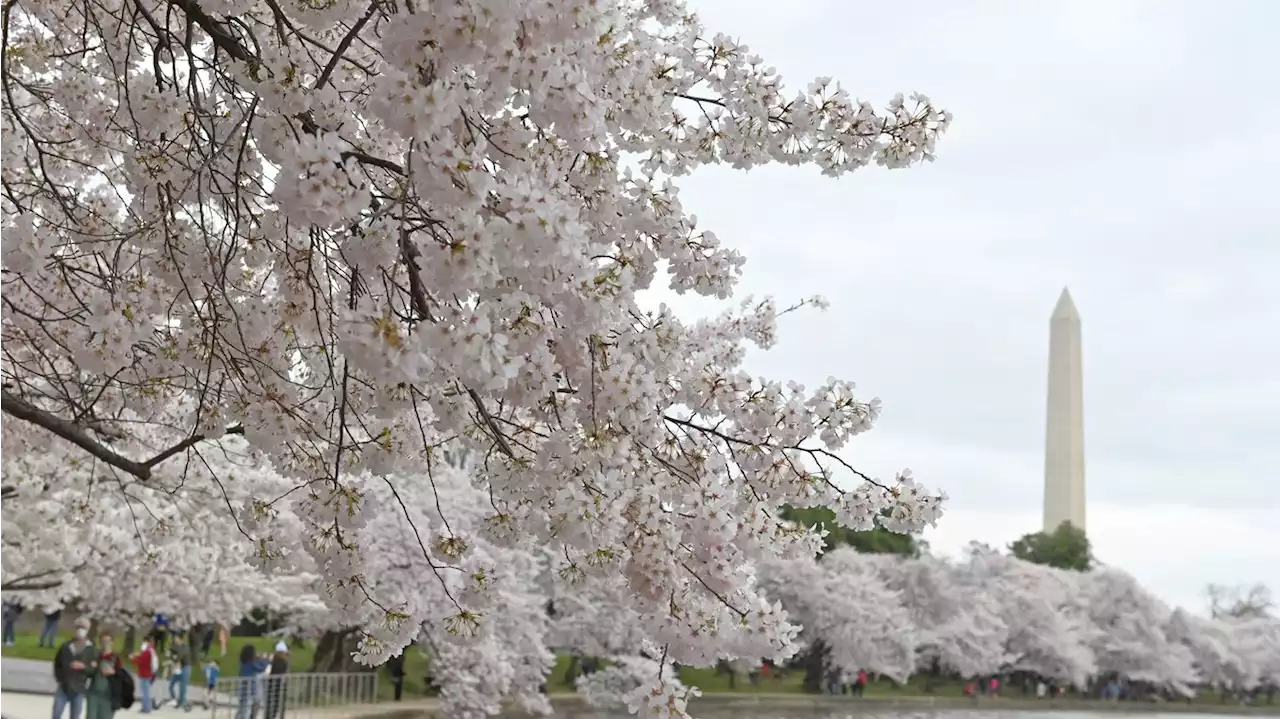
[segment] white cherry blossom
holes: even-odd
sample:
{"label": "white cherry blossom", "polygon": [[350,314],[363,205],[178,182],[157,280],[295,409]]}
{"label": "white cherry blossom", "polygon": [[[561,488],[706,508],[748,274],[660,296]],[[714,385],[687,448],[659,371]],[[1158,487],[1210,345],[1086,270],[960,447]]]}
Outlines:
{"label": "white cherry blossom", "polygon": [[[826,504],[849,526],[913,530],[938,520],[942,498],[904,474],[885,483],[860,475],[840,453],[878,417],[879,405],[839,378],[808,388],[743,369],[746,345],[772,346],[782,309],[771,300],[749,300],[713,319],[687,323],[669,308],[646,309],[637,295],[662,283],[678,292],[731,300],[745,259],[682,205],[676,180],[704,165],[787,163],[835,176],[873,165],[899,169],[928,159],[951,118],[923,96],[893,97],[881,112],[826,77],[796,91],[743,44],[707,30],[680,1],[340,0],[321,4],[259,0],[25,0],[8,6],[0,178],[3,182],[3,410],[7,419],[49,433],[98,473],[148,486],[186,474],[201,446],[237,434],[292,486],[282,494],[246,479],[246,505],[207,504],[250,527],[259,563],[278,571],[318,571],[326,601],[368,633],[362,659],[377,663],[408,638],[399,602],[441,619],[404,593],[371,617],[385,568],[360,557],[358,536],[395,520],[397,508],[374,490],[380,480],[424,492],[443,452],[469,452],[486,513],[472,529],[530,554],[550,547],[572,573],[621,576],[645,634],[672,662],[707,663],[722,655],[790,652],[792,628],[754,588],[753,562],[814,551],[815,538],[776,519],[781,504]],[[669,685],[637,703],[680,715],[685,695]],[[149,442],[107,441],[121,434]]]}

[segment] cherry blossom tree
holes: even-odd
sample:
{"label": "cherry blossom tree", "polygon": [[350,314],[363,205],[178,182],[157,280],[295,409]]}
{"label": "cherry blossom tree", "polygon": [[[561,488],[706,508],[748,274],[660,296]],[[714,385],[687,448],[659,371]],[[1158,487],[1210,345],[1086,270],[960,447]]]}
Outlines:
{"label": "cherry blossom tree", "polygon": [[[164,466],[188,467],[200,445],[237,433],[296,484],[296,509],[313,531],[306,537],[334,603],[365,619],[364,659],[379,662],[415,631],[390,606],[380,618],[354,612],[352,598],[373,596],[381,567],[363,562],[356,536],[397,508],[365,501],[369,474],[424,485],[441,451],[471,451],[493,541],[557,547],[579,571],[622,574],[646,632],[672,660],[697,663],[726,653],[709,627],[746,626],[761,654],[789,651],[788,630],[741,567],[813,539],[777,519],[781,504],[828,506],[850,528],[916,529],[938,518],[942,499],[904,475],[886,484],[860,474],[839,455],[853,436],[871,428],[880,407],[836,378],[812,388],[749,375],[742,367],[745,345],[772,346],[781,309],[771,300],[750,300],[714,319],[685,323],[669,308],[645,309],[636,295],[662,281],[675,291],[731,299],[744,259],[682,207],[675,180],[703,165],[805,164],[833,177],[874,164],[899,169],[929,158],[950,117],[923,97],[893,98],[881,113],[825,77],[796,92],[746,46],[707,31],[679,1],[560,3],[549,0],[342,0],[318,5],[257,0],[21,0],[5,6],[0,202],[3,206],[3,413],[49,433],[117,476],[151,484]],[[265,551],[284,552],[282,537],[269,534],[279,495],[255,492],[255,542]],[[145,426],[156,438],[149,450],[107,440]],[[432,631],[476,620],[459,608]]]}
{"label": "cherry blossom tree", "polygon": [[[547,583],[552,587],[550,645],[562,650],[567,650],[588,656],[609,658],[638,655],[646,639],[640,619],[631,604],[625,600],[627,588],[625,579],[619,576],[586,577],[572,584],[556,581]],[[548,561],[549,571],[562,570],[569,565],[552,557]]]}
{"label": "cherry blossom tree", "polygon": [[[205,443],[188,457],[186,467],[174,463],[161,466],[148,483],[112,472],[108,466],[73,450],[48,433],[14,421],[3,426],[5,497],[3,508],[3,578],[5,593],[20,595],[27,603],[56,606],[74,598],[80,609],[94,617],[131,623],[161,611],[179,625],[213,622],[234,623],[255,607],[297,607],[320,599],[299,589],[311,579],[285,576],[268,578],[245,562],[252,545],[229,510],[246,503],[253,492],[287,491],[290,482],[266,469],[244,441],[236,437]],[[137,435],[119,441],[137,444]]]}
{"label": "cherry blossom tree", "polygon": [[1197,616],[1179,608],[1173,611],[1164,630],[1167,637],[1172,641],[1181,643],[1190,651],[1200,682],[1219,687],[1239,689],[1252,689],[1259,681],[1258,670],[1240,643],[1242,638],[1233,622]]}
{"label": "cherry blossom tree", "polygon": [[917,637],[917,669],[929,669],[936,662],[941,669],[968,677],[998,673],[1008,661],[1005,644],[1009,629],[996,594],[950,563],[932,556],[908,559],[885,555],[865,555],[863,561],[869,563],[888,586],[902,596]]}
{"label": "cherry blossom tree", "polygon": [[917,639],[904,598],[882,581],[876,570],[874,556],[861,554],[850,548],[840,548],[825,554],[821,562],[805,559],[772,562],[762,567],[762,586],[768,595],[781,601],[784,608],[804,626],[800,638],[806,645],[821,640],[829,653],[826,663],[848,672],[864,670],[885,675],[901,682],[914,672]]}
{"label": "cherry blossom tree", "polygon": [[1192,651],[1184,644],[1170,639],[1165,630],[1173,613],[1165,604],[1141,587],[1132,576],[1118,569],[1108,567],[1079,575],[1087,598],[1090,618],[1097,630],[1091,643],[1100,674],[1113,674],[1161,686],[1188,695],[1198,679]]}
{"label": "cherry blossom tree", "polygon": [[1010,669],[1028,671],[1043,677],[1085,686],[1097,667],[1091,643],[1095,629],[1077,598],[1079,575],[1019,560],[982,547],[972,547],[960,569],[967,576],[964,582],[976,584],[999,603],[1008,631],[1005,647]]}
{"label": "cherry blossom tree", "polygon": [[1246,689],[1265,689],[1273,691],[1280,686],[1280,618],[1268,616],[1256,616],[1244,618],[1225,620],[1231,631],[1231,644],[1238,656],[1242,674],[1255,680],[1251,685],[1242,678],[1239,685]]}

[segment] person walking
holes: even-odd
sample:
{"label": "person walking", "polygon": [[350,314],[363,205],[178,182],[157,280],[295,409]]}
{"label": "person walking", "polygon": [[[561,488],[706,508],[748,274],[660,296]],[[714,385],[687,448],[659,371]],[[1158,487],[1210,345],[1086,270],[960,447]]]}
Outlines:
{"label": "person walking", "polygon": [[404,656],[403,652],[391,658],[387,661],[387,669],[394,687],[394,701],[398,702],[402,700],[403,689],[405,678]]}
{"label": "person walking", "polygon": [[163,654],[165,651],[170,627],[169,622],[163,613],[157,613],[154,618],[154,622],[152,634],[154,637],[154,645],[157,651]]}
{"label": "person walking", "polygon": [[81,618],[76,621],[74,637],[58,648],[53,665],[56,688],[53,702],[52,719],[61,719],[64,710],[69,706],[71,719],[82,719],[82,711],[88,680],[88,665],[94,655],[88,637],[90,624],[88,619]]}
{"label": "person walking", "polygon": [[170,701],[174,701],[177,708],[187,707],[188,697],[188,691],[191,675],[191,652],[189,646],[180,633],[175,633],[171,644],[170,659],[174,668],[168,684],[168,697]]}
{"label": "person walking", "polygon": [[3,608],[3,642],[4,646],[14,646],[16,643],[16,625],[24,611],[24,607],[22,603],[18,601],[9,602],[5,601]]}
{"label": "person walking", "polygon": [[200,639],[199,649],[201,657],[206,657],[210,655],[212,646],[218,626],[210,624],[211,625],[200,625],[199,629]]}
{"label": "person walking", "polygon": [[150,635],[143,642],[138,652],[132,656],[131,660],[135,667],[138,679],[137,683],[140,696],[142,713],[150,713],[154,706],[151,693],[152,686],[159,672],[159,656],[152,644]]}
{"label": "person walking", "polygon": [[53,648],[56,644],[57,634],[61,616],[61,608],[46,611],[44,623],[39,639],[39,646],[44,647]]}
{"label": "person walking", "polygon": [[88,684],[86,693],[87,719],[112,719],[116,711],[123,707],[124,701],[121,680],[124,670],[120,656],[114,652],[113,638],[108,631],[99,631],[97,647],[90,647],[91,658],[88,664]]}

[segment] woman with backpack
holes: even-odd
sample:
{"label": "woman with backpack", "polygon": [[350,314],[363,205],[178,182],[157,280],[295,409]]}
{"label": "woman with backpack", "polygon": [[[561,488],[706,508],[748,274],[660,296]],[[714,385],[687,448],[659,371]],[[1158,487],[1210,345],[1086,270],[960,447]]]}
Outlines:
{"label": "woman with backpack", "polygon": [[89,650],[94,653],[86,669],[87,685],[86,697],[87,703],[86,719],[112,719],[117,710],[130,707],[133,702],[133,692],[132,679],[124,668],[121,657],[115,653],[111,634],[105,630],[99,632],[97,645]]}

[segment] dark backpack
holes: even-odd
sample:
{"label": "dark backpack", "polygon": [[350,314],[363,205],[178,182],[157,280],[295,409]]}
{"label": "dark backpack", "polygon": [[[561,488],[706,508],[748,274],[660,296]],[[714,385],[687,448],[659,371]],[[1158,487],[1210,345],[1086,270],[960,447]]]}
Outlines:
{"label": "dark backpack", "polygon": [[118,702],[120,709],[128,709],[132,707],[135,700],[135,682],[131,674],[126,670],[121,667],[117,666],[117,672],[115,676],[117,680]]}

